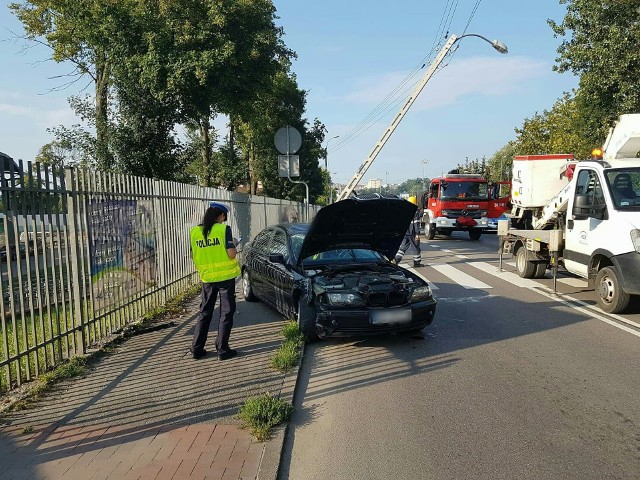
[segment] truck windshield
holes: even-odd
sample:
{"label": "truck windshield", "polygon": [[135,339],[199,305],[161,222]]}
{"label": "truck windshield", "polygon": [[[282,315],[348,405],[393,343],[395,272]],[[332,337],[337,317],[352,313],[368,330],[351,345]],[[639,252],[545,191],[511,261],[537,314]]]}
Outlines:
{"label": "truck windshield", "polygon": [[640,207],[640,168],[635,168],[613,169],[606,171],[606,180],[614,201],[615,208],[619,210],[631,209],[635,210]]}
{"label": "truck windshield", "polygon": [[442,186],[441,199],[454,199],[477,200],[488,200],[488,192],[487,183],[473,182],[463,182],[449,181]]}

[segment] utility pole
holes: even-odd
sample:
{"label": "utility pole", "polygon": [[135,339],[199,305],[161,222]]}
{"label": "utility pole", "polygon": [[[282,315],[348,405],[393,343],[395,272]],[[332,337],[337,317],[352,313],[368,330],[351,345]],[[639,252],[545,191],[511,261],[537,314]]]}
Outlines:
{"label": "utility pole", "polygon": [[425,190],[426,190],[426,186],[425,177],[426,179],[425,172],[425,167],[429,162],[429,160],[425,159],[424,158],[421,162],[422,166],[423,166],[422,179],[422,189]]}

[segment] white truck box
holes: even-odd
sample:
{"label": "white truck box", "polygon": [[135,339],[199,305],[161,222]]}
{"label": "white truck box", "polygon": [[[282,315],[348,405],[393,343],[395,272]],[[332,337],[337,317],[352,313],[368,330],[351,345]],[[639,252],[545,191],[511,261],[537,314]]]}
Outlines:
{"label": "white truck box", "polygon": [[636,154],[640,151],[640,114],[625,114],[620,116],[614,128],[610,130],[608,137],[604,145],[604,159],[608,160],[624,158],[636,158]]}
{"label": "white truck box", "polygon": [[574,163],[574,156],[570,154],[556,154],[554,155],[529,155],[515,156],[513,162],[512,197],[512,203],[523,208],[541,207],[547,205],[550,201],[570,180],[564,174],[569,164]]}

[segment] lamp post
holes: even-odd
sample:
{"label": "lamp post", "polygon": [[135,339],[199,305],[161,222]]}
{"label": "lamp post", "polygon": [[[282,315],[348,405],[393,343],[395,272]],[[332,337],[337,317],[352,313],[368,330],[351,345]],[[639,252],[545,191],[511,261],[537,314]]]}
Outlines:
{"label": "lamp post", "polygon": [[412,92],[403,105],[399,113],[395,116],[390,125],[384,132],[356,173],[339,195],[338,200],[348,198],[373,162],[386,143],[415,101],[417,97],[428,82],[456,42],[465,37],[474,36],[483,39],[499,52],[505,54],[509,52],[505,44],[497,40],[490,41],[486,37],[476,34],[465,34],[459,37],[455,35],[451,35]]}
{"label": "lamp post", "polygon": [[327,195],[328,204],[332,203],[332,192],[330,175],[331,175],[328,169],[328,147],[331,140],[341,137],[340,136],[339,134],[328,139],[326,143],[325,144],[325,169],[329,178],[327,179],[328,187],[328,197]]}
{"label": "lamp post", "polygon": [[422,185],[422,189],[424,190],[426,189],[425,180],[425,167],[429,162],[429,160],[425,159],[421,161],[421,163],[423,166]]}

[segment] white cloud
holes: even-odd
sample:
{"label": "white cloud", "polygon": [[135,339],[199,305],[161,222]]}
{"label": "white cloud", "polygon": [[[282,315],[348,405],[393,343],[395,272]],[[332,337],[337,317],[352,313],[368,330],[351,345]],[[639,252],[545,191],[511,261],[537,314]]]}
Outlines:
{"label": "white cloud", "polygon": [[[414,110],[432,109],[456,103],[461,96],[472,94],[490,96],[508,95],[523,89],[522,85],[529,79],[540,77],[550,70],[549,65],[524,57],[475,57],[453,62],[439,71],[431,78],[413,107]],[[425,71],[421,70],[410,81],[400,86],[407,76],[408,72],[392,72],[372,78],[363,79],[358,82],[357,90],[345,96],[343,102],[377,105],[383,102],[395,111],[413,90]]]}

